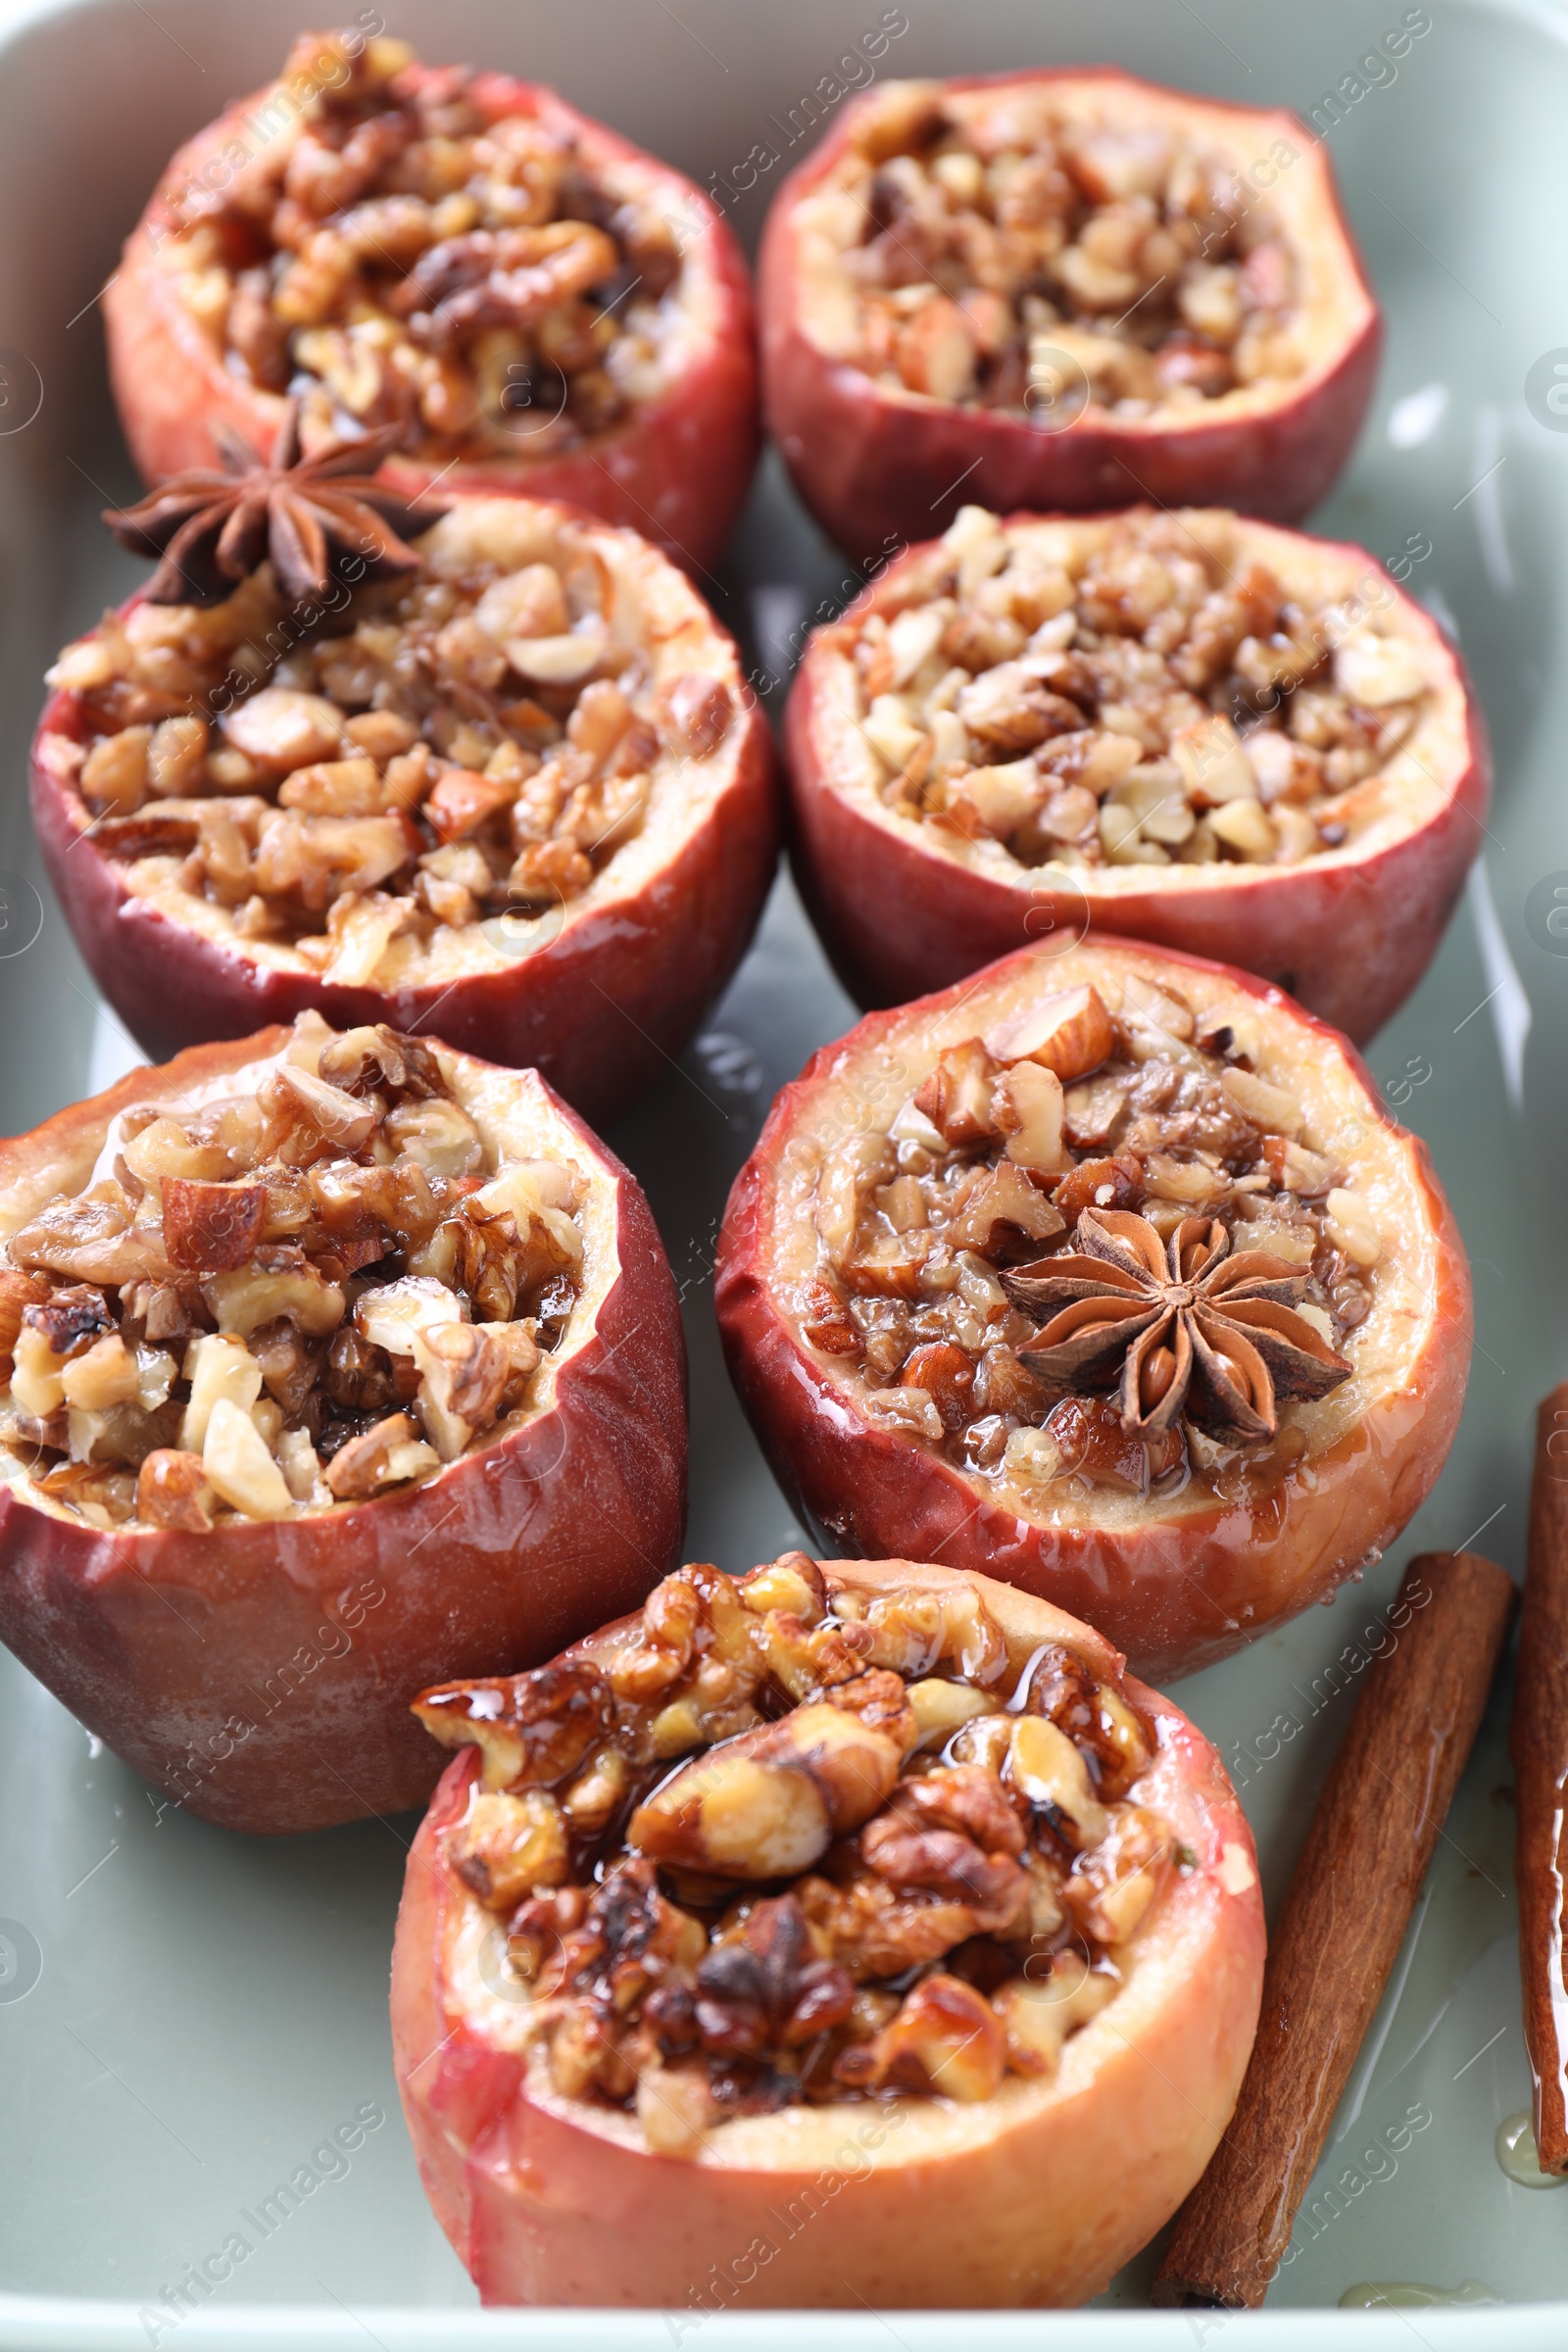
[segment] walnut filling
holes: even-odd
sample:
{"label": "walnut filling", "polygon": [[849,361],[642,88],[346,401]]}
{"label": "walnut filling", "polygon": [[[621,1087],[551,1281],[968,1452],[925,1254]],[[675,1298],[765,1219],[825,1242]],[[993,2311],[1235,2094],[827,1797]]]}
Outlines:
{"label": "walnut filling", "polygon": [[1262,564],[1249,559],[1237,518],[1222,512],[1134,510],[1101,532],[1004,523],[984,509],[968,507],[885,608],[822,632],[858,673],[861,733],[879,762],[881,798],[891,808],[958,839],[999,844],[1018,865],[1066,867],[1297,862],[1342,846],[1355,830],[1369,786],[1411,735],[1429,696],[1418,649],[1378,627],[1361,600],[1301,606]]}
{"label": "walnut filling", "polygon": [[443,943],[493,916],[526,926],[581,897],[642,828],[656,790],[722,744],[734,713],[724,679],[694,670],[655,682],[654,656],[616,624],[616,592],[588,527],[565,522],[539,537],[537,559],[513,567],[500,541],[455,515],[424,538],[425,565],[410,577],[338,590],[339,610],[307,625],[281,599],[266,563],[219,606],[143,604],[67,649],[49,678],[80,696],[81,735],[46,734],[42,761],[81,798],[98,851],[127,867],[134,891],[187,894],[215,908],[242,939],[276,945],[336,983],[386,986],[440,972]]}
{"label": "walnut filling", "polygon": [[635,169],[589,163],[572,137],[547,118],[502,112],[488,78],[456,67],[420,77],[407,42],[377,37],[353,48],[339,36],[309,32],[298,40],[279,81],[247,120],[267,129],[239,171],[198,176],[173,194],[177,230],[158,248],[187,310],[236,371],[267,392],[300,394],[307,450],[342,431],[397,424],[405,446],[453,457],[495,450],[534,459],[559,457],[615,426],[665,388],[662,353],[679,303],[682,270],[677,234]]}
{"label": "walnut filling", "polygon": [[972,2102],[996,2095],[1006,2075],[1052,2076],[1065,2040],[1117,1994],[1123,1954],[1189,1855],[1137,1793],[1154,1742],[1122,1691],[1066,1647],[1046,1643],[1019,1667],[972,1587],[858,1593],[794,1552],[734,1582],[708,1565],[686,1566],[656,1589],[638,1621],[591,1638],[532,1674],[428,1691],[416,1711],[439,1740],[484,1751],[466,1814],[442,1839],[486,1939],[480,1979],[525,2003],[525,2039],[544,2048],[557,2091],[635,2111],[651,2148],[692,2154],[710,2125],[793,2104],[913,2091]]}
{"label": "walnut filling", "polygon": [[914,89],[906,106],[870,115],[833,181],[853,201],[845,225],[855,238],[841,258],[859,304],[858,366],[879,381],[940,400],[1067,422],[1086,399],[1120,418],[1141,418],[1158,408],[1195,409],[1238,387],[1292,378],[1299,372],[1298,259],[1278,220],[1244,181],[1237,160],[1155,125],[1067,120],[1045,95],[1016,89],[950,98]]}
{"label": "walnut filling", "polygon": [[1065,1497],[1103,1489],[1170,1496],[1198,1479],[1224,1494],[1262,1493],[1306,1456],[1299,1404],[1325,1396],[1353,1369],[1340,1352],[1368,1314],[1382,1247],[1374,1215],[1340,1168],[1317,1149],[1294,1093],[1259,1071],[1244,1014],[1201,1031],[1179,988],[1129,975],[1115,1018],[1092,985],[1059,992],[1008,1015],[989,1033],[949,1050],[884,1131],[856,1135],[826,1156],[816,1186],[817,1272],[792,1299],[808,1343],[862,1382],[871,1419],[975,1474]]}
{"label": "walnut filling", "polygon": [[116,1113],[85,1188],[48,1199],[10,1233],[0,1259],[0,1437],[16,1486],[96,1525],[204,1530],[228,1518],[282,1518],[368,1497],[431,1476],[526,1406],[542,1354],[558,1347],[580,1285],[582,1173],[555,1159],[504,1159],[487,1144],[427,1045],[380,1026],[336,1034],[307,1012],[281,1054],[208,1084],[196,1100],[149,1100]]}

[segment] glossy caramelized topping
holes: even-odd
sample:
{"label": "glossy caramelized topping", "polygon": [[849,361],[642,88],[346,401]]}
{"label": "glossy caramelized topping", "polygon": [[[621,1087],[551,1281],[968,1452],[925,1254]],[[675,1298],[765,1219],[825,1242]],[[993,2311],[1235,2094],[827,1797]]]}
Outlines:
{"label": "glossy caramelized topping", "polygon": [[527,1404],[543,1355],[559,1346],[581,1283],[583,1175],[561,1159],[502,1157],[459,1100],[431,1048],[380,1026],[334,1034],[316,1014],[302,1015],[285,1050],[182,1097],[149,1096],[114,1116],[87,1185],[47,1200],[7,1236],[0,1263],[0,1441],[15,1484],[94,1525],[204,1530],[231,1517],[280,1520],[429,1479]]}
{"label": "glossy caramelized topping", "polygon": [[796,1552],[736,1581],[697,1564],[664,1579],[640,1614],[529,1674],[427,1691],[416,1711],[445,1744],[477,1744],[484,1760],[462,1818],[442,1834],[446,1860],[472,1899],[480,1983],[510,1999],[557,2092],[634,2110],[650,2147],[691,2154],[712,2124],[788,2105],[907,2091],[974,2102],[997,2094],[1006,2077],[1054,2074],[1065,2039],[1117,1995],[1133,1941],[1189,1855],[1137,1794],[1152,1737],[1116,1683],[1060,1643],[1017,1659],[972,1586],[913,1569],[907,1588],[865,1592]]}
{"label": "glossy caramelized topping", "polygon": [[1382,1244],[1373,1212],[1345,1170],[1312,1143],[1309,1121],[1290,1084],[1256,1066],[1265,1056],[1244,1011],[1200,1025],[1177,981],[1127,974],[1116,1013],[1089,984],[1036,999],[946,1053],[882,1132],[859,1133],[825,1153],[815,1184],[816,1270],[793,1299],[808,1344],[862,1381],[872,1420],[970,1470],[1068,1503],[1097,1490],[1173,1495],[1198,1477],[1227,1494],[1276,1482],[1308,1451],[1298,1409],[1350,1376],[1344,1350],[1369,1310]]}
{"label": "glossy caramelized topping", "polygon": [[496,78],[456,67],[421,73],[404,40],[308,32],[297,39],[280,79],[246,120],[248,155],[237,168],[206,171],[172,192],[175,229],[156,246],[189,312],[234,371],[265,391],[300,393],[308,448],[341,431],[392,425],[402,446],[458,457],[490,451],[553,459],[601,435],[664,389],[664,354],[683,280],[679,226],[627,166],[590,162],[576,139],[548,116],[508,111]]}

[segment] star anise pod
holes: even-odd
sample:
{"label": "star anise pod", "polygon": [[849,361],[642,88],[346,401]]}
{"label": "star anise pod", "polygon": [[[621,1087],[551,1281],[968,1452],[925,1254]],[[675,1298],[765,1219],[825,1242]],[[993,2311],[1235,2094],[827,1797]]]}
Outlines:
{"label": "star anise pod", "polygon": [[297,405],[291,401],[268,462],[261,462],[247,443],[223,423],[213,427],[222,468],[196,468],[179,473],[125,511],[107,511],[103,518],[120,543],[133,552],[162,559],[144,594],[151,603],[207,606],[221,602],[268,558],[281,592],[293,606],[321,599],[334,579],[358,582],[398,576],[417,568],[421,560],[402,536],[428,528],[445,510],[444,502],[413,501],[374,477],[374,468],[396,444],[400,427],[389,425],[357,438],[335,440],[301,458]]}
{"label": "star anise pod", "polygon": [[1021,1361],[1062,1395],[1118,1388],[1123,1428],[1129,1435],[1157,1435],[1184,1413],[1201,1425],[1250,1442],[1273,1437],[1278,1429],[1276,1397],[1321,1398],[1352,1370],[1296,1309],[1311,1278],[1285,1261],[1258,1250],[1231,1255],[1231,1235],[1218,1219],[1185,1218],[1164,1245],[1149,1220],[1131,1212],[1084,1209],[1074,1231],[1078,1252],[1048,1257],[1002,1274],[1003,1285],[1018,1309],[1044,1320],[1034,1342],[1018,1348]]}

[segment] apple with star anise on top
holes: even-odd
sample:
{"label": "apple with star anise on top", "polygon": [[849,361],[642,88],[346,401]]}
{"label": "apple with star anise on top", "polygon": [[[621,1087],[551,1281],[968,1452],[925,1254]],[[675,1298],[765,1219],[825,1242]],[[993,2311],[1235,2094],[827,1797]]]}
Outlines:
{"label": "apple with star anise on top", "polygon": [[124,545],[159,562],[144,590],[60,657],[33,748],[33,817],[55,888],[99,985],[132,1034],[154,1054],[315,1008],[341,1025],[383,1022],[541,1069],[578,1106],[610,1114],[677,1054],[743,953],[774,871],[777,834],[772,742],[732,642],[684,575],[646,541],[571,509],[519,498],[413,500],[372,468],[394,429],[302,449],[292,408],[267,464],[218,427],[220,466],[181,473],[108,522]]}
{"label": "apple with star anise on top", "polygon": [[1022,950],[945,992],[864,1019],[786,1087],[731,1195],[720,1241],[715,1300],[731,1373],[775,1474],[801,1511],[848,1551],[930,1557],[1003,1577],[1091,1619],[1149,1675],[1175,1675],[1226,1654],[1333,1590],[1397,1536],[1436,1481],[1458,1422],[1468,1369],[1472,1307],[1464,1250],[1422,1143],[1392,1121],[1353,1048],[1277,990],[1226,966],[1094,934],[1067,951]]}

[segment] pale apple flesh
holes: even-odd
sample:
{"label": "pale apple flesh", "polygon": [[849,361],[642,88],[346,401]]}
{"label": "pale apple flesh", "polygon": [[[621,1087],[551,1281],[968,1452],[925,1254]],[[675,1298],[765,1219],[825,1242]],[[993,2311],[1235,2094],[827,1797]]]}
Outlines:
{"label": "pale apple flesh", "polygon": [[[1396,1538],[1435,1484],[1458,1424],[1469,1368],[1472,1316],[1469,1263],[1422,1141],[1393,1122],[1360,1059],[1345,1040],[1264,983],[1218,964],[1093,935],[1055,954],[1049,942],[1004,958],[959,986],[895,1011],[871,1014],[783,1091],[730,1199],[720,1240],[715,1301],[731,1375],[775,1476],[802,1512],[847,1551],[932,1557],[1004,1578],[1092,1621],[1152,1680],[1177,1676],[1230,1653],[1322,1597]],[[1113,1008],[1129,974],[1173,984],[1205,1020],[1233,1020],[1253,1034],[1255,1069],[1294,1091],[1322,1149],[1351,1173],[1382,1244],[1370,1311],[1349,1351],[1356,1375],[1320,1401],[1296,1407],[1307,1444],[1299,1464],[1254,1499],[1223,1501],[1197,1481],[1172,1497],[1027,1486],[966,1469],[870,1417],[865,1380],[808,1341],[794,1294],[815,1272],[814,1189],[822,1152],[845,1135],[887,1124],[944,1052],[1051,993],[1091,983]]]}
{"label": "pale apple flesh", "polygon": [[[392,2005],[395,2065],[427,2194],[486,2303],[634,2305],[666,2310],[677,2331],[715,2311],[768,2307],[999,2307],[1079,2303],[1093,2295],[1162,2224],[1200,2174],[1231,2114],[1256,2026],[1265,1935],[1250,1834],[1213,1749],[1170,1702],[1130,1682],[1125,1694],[1155,1730],[1157,1751],[1137,1794],[1166,1817],[1192,1856],[1123,1955],[1125,1985],[1104,2011],[1066,2042],[1058,2074],[1043,2082],[1008,2078],[997,2096],[966,2107],[939,2097],[844,2101],[720,2125],[694,2161],[650,2154],[633,2120],[554,2093],[544,2073],[505,2046],[513,2005],[474,1970],[466,1925],[474,1903],[442,1859],[440,1832],[464,1812],[478,1758],[461,1753],[450,1766],[411,1851],[394,1952]],[[1120,1663],[1100,1637],[1036,1597],[971,1575],[1018,1668],[1042,1641],[1060,1641],[1113,1673]],[[822,1562],[829,1586],[869,1592],[952,1583],[952,1571],[895,1560]]]}

